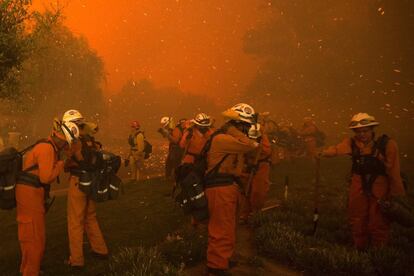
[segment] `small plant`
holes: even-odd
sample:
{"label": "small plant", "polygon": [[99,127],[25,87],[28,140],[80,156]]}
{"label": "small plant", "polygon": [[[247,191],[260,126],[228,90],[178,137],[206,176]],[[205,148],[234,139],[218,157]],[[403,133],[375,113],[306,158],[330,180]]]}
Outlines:
{"label": "small plant", "polygon": [[154,247],[152,248],[146,249],[142,247],[138,247],[134,248],[122,248],[118,253],[113,256],[109,265],[109,271],[104,275],[109,276],[123,275],[128,276],[145,276],[150,275],[157,276],[161,275],[172,276],[181,275],[179,269],[166,261],[161,255],[158,249]]}
{"label": "small plant", "polygon": [[406,275],[405,269],[405,265],[407,262],[406,258],[403,253],[399,250],[395,248],[389,247],[386,247],[374,250],[368,252],[373,265],[376,269],[376,272],[380,275],[396,275],[394,276],[402,275]]}
{"label": "small plant", "polygon": [[184,230],[179,232],[168,235],[166,240],[160,244],[159,248],[161,253],[168,261],[177,266],[182,266],[183,264],[187,266],[196,264],[205,259],[206,255],[207,241],[207,234],[205,231],[203,232],[191,230]]}

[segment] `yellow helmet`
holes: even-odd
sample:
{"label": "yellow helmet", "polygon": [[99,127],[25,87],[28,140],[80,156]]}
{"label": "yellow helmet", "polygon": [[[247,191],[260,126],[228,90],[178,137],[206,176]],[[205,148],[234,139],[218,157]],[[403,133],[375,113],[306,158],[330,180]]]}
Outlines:
{"label": "yellow helmet", "polygon": [[166,127],[171,123],[172,119],[173,118],[167,117],[162,117],[160,121],[160,124],[164,127]]}
{"label": "yellow helmet", "polygon": [[203,127],[207,127],[211,126],[211,117],[204,113],[198,113],[195,118],[191,120],[191,122],[199,126]]}
{"label": "yellow helmet", "polygon": [[255,110],[249,105],[244,103],[240,103],[235,105],[229,109],[223,112],[223,116],[231,120],[246,122],[250,124],[252,124],[256,123],[256,117]]}
{"label": "yellow helmet", "polygon": [[73,109],[66,111],[63,116],[62,121],[65,122],[72,122],[77,123],[75,122],[83,121],[84,119],[83,115],[77,110]]}
{"label": "yellow helmet", "polygon": [[366,113],[358,113],[352,117],[351,121],[349,124],[349,128],[351,129],[355,129],[364,127],[375,126],[379,125],[379,122],[376,121],[375,117],[372,116]]}
{"label": "yellow helmet", "polygon": [[55,136],[62,140],[66,140],[67,141],[69,145],[71,145],[73,141],[79,139],[79,135],[80,135],[78,126],[75,123],[71,122],[65,122],[59,121],[56,117],[53,122],[53,132]]}

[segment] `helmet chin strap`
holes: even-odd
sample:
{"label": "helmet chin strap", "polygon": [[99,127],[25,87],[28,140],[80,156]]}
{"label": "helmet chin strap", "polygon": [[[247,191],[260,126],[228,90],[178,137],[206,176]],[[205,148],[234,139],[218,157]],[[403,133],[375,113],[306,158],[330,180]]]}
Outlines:
{"label": "helmet chin strap", "polygon": [[57,136],[57,135],[53,133],[51,137],[55,144],[57,149],[60,150],[64,148],[66,144],[67,144],[69,143],[65,140],[63,140]]}

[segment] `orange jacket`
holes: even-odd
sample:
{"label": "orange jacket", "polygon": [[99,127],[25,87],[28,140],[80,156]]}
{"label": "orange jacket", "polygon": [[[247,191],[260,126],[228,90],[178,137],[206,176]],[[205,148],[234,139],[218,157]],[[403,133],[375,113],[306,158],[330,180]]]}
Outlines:
{"label": "orange jacket", "polygon": [[247,152],[255,150],[259,145],[258,143],[253,140],[249,139],[246,135],[234,127],[231,126],[227,129],[226,133],[215,136],[212,142],[210,150],[207,157],[208,165],[208,172],[212,169],[223,159],[225,155],[230,154],[224,161],[221,165],[218,171],[220,173],[230,174],[236,176],[240,176],[242,172],[245,160],[244,156]]}
{"label": "orange jacket", "polygon": [[[179,144],[182,149],[186,150],[186,151],[182,161],[184,163],[193,163],[195,160],[195,156],[200,154],[204,146],[208,139],[214,131],[214,130],[210,129],[204,134],[201,133],[197,128],[193,128],[192,131],[192,135],[190,130],[189,129],[185,130]],[[188,136],[191,135],[190,139]]]}
{"label": "orange jacket", "polygon": [[[389,184],[389,191],[391,196],[404,195],[405,192],[401,177],[400,170],[400,164],[398,147],[396,141],[390,139],[386,147],[386,156],[382,156],[381,153],[379,157],[384,163],[386,168],[387,177]],[[346,138],[339,144],[335,146],[331,146],[323,151],[322,155],[326,157],[331,157],[343,155],[351,155],[352,153],[351,138]],[[355,138],[356,146],[359,148],[362,155],[368,154],[372,153],[374,142],[373,141],[366,145],[356,139]]]}
{"label": "orange jacket", "polygon": [[179,144],[180,141],[182,136],[182,132],[179,127],[176,127],[172,130],[170,142],[174,143],[175,144]]}
{"label": "orange jacket", "polygon": [[48,141],[50,141],[53,145],[46,143],[39,143],[30,151],[26,155],[23,166],[23,170],[27,169],[34,165],[38,165],[37,169],[31,171],[29,172],[38,176],[42,184],[49,184],[53,182],[62,171],[63,167],[63,161],[58,161],[57,148],[51,137],[48,137]]}
{"label": "orange jacket", "polygon": [[[63,170],[64,161],[57,161],[56,145],[55,145],[50,137],[47,139],[52,142],[53,146],[47,143],[40,143],[27,153],[23,165],[23,170],[38,164],[38,168],[30,171],[31,174],[38,176],[42,185],[50,185]],[[16,200],[24,205],[24,207],[37,212],[43,213],[45,212],[44,205],[44,197],[45,193],[44,189],[41,189],[25,185],[19,185],[19,182],[16,188]],[[18,208],[18,216],[26,211]]]}

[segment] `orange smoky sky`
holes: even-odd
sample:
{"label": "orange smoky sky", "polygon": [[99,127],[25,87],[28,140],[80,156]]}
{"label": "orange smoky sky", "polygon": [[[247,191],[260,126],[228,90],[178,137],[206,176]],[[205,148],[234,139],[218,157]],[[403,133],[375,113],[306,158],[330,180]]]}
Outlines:
{"label": "orange smoky sky", "polygon": [[[213,96],[234,95],[243,90],[255,74],[259,63],[254,58],[243,53],[243,37],[247,30],[256,26],[262,17],[264,2],[259,0],[143,0],[139,1],[127,0],[72,0],[64,3],[65,24],[76,34],[86,37],[90,44],[104,60],[107,77],[106,90],[112,93],[117,92],[127,80],[151,79],[156,86],[175,86],[187,92],[208,94]],[[40,10],[57,1],[33,0],[34,8]]]}

